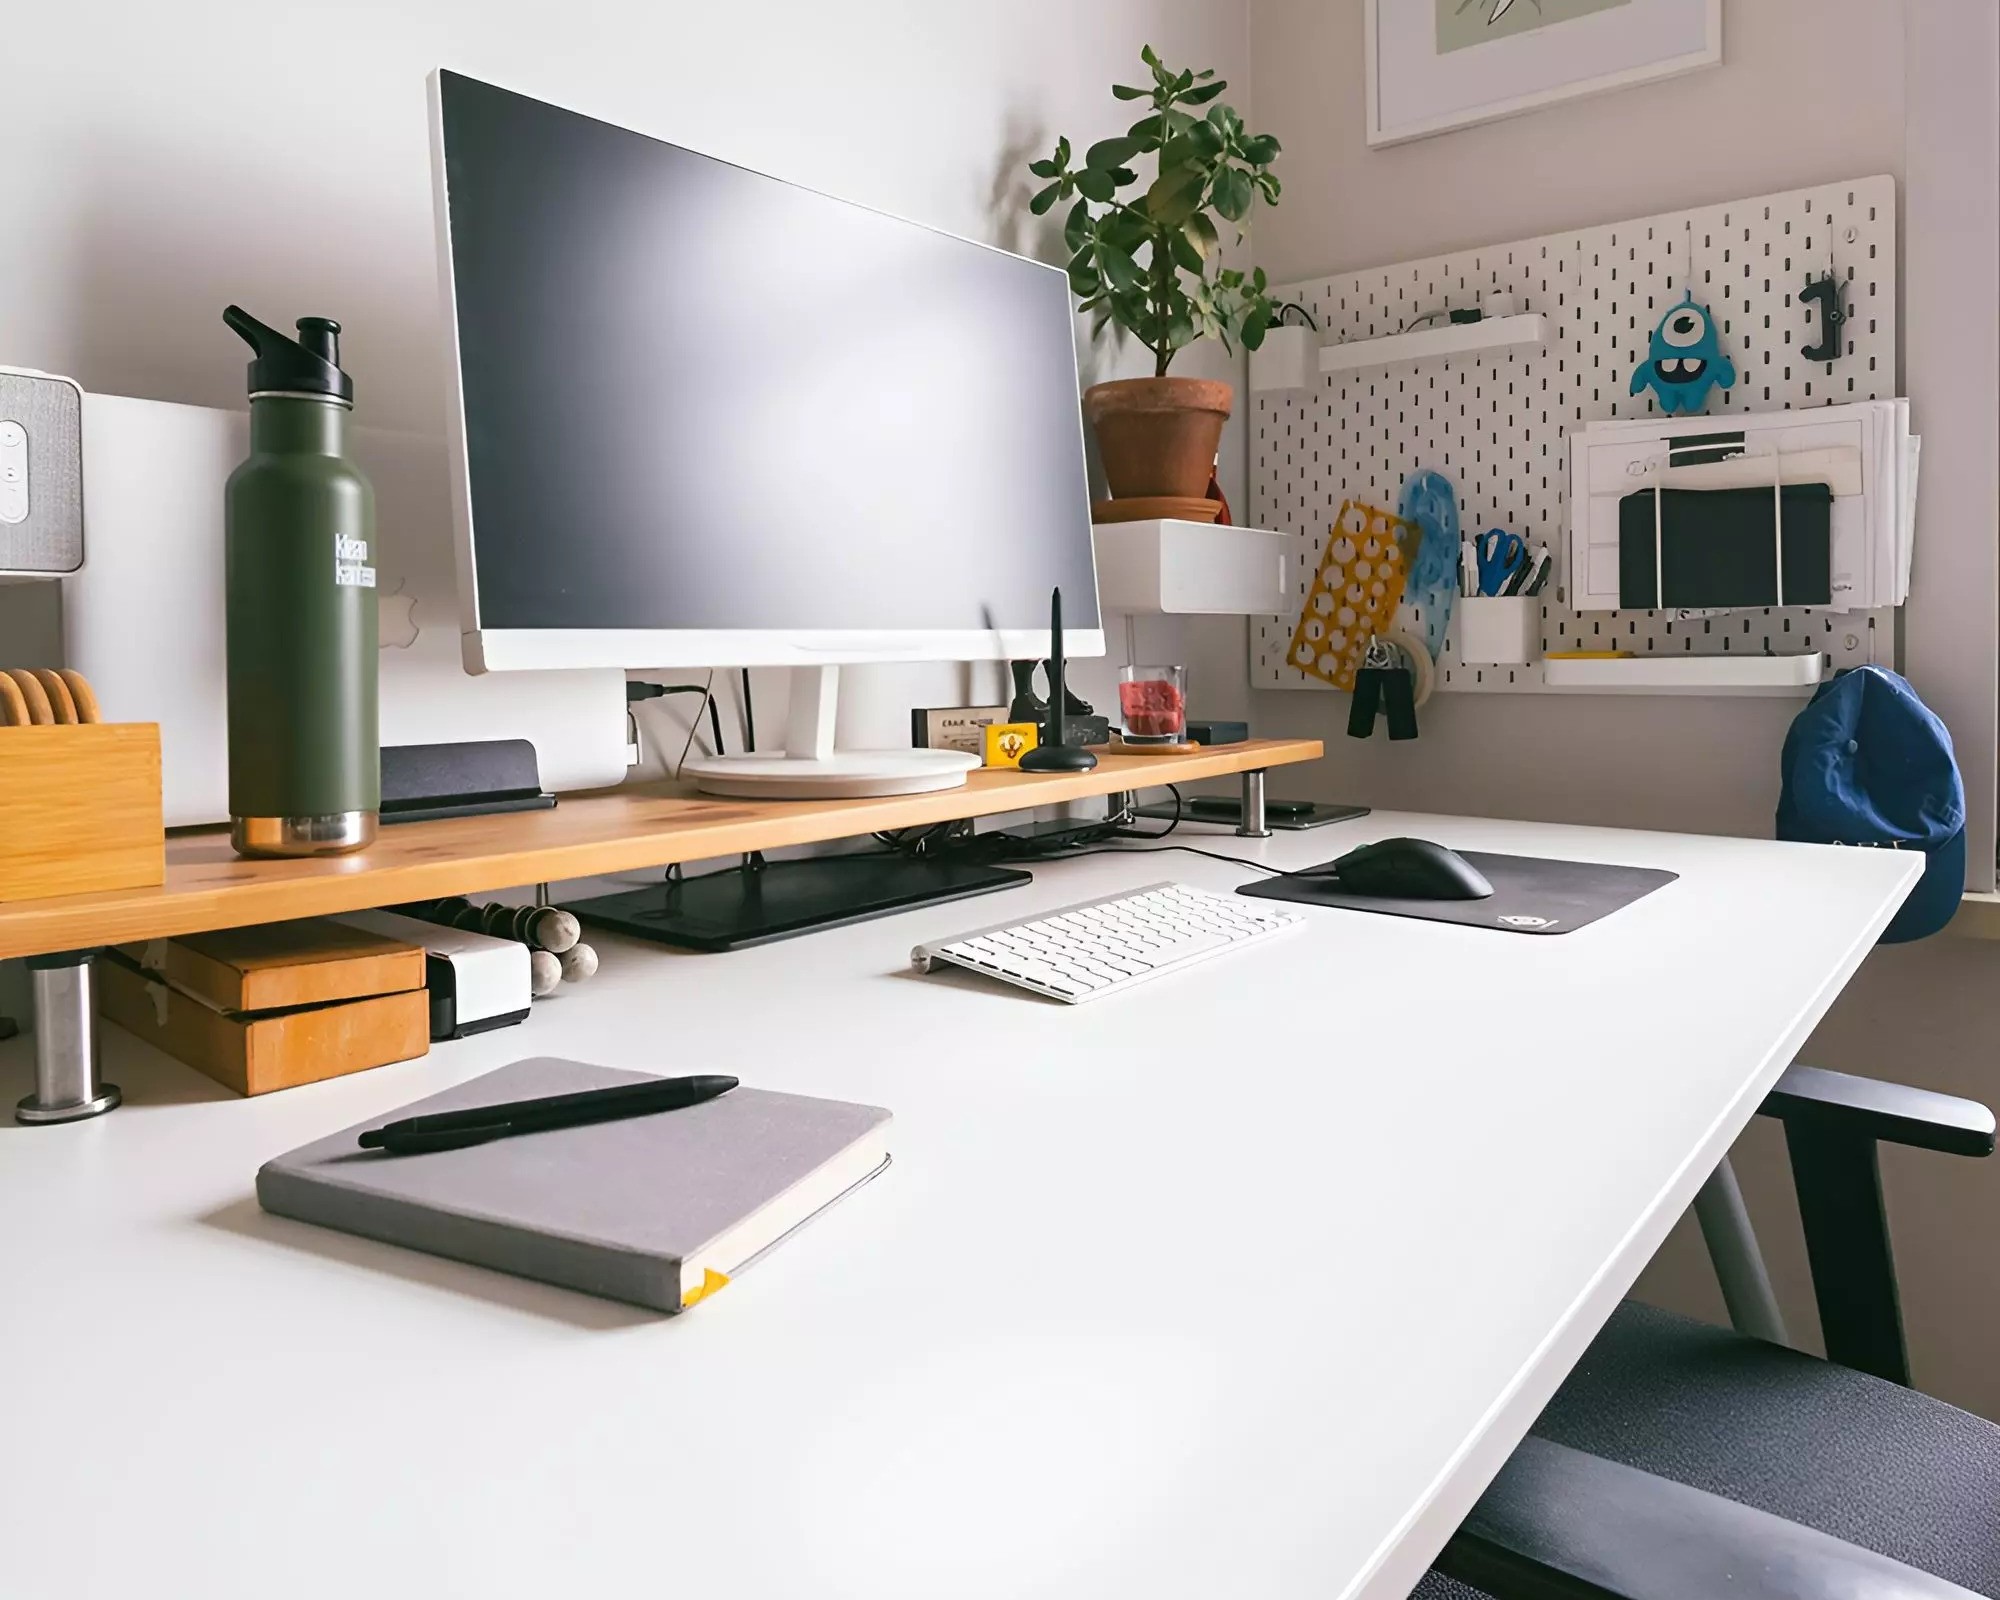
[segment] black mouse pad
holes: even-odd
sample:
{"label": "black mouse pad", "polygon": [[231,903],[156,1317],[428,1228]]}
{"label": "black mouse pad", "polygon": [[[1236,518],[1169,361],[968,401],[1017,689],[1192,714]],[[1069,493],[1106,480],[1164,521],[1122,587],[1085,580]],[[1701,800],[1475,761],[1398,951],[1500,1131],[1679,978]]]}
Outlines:
{"label": "black mouse pad", "polygon": [[1492,883],[1494,894],[1481,900],[1426,900],[1357,895],[1340,889],[1333,880],[1289,875],[1269,878],[1239,887],[1239,893],[1249,896],[1531,934],[1563,934],[1604,918],[1675,880],[1679,874],[1667,870],[1463,851],[1458,853]]}

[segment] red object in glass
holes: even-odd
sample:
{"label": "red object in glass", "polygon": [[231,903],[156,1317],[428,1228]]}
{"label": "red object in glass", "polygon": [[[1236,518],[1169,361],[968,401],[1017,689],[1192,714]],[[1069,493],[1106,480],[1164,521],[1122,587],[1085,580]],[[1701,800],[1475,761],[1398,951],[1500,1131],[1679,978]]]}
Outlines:
{"label": "red object in glass", "polygon": [[1119,688],[1120,705],[1127,733],[1147,737],[1173,736],[1185,731],[1185,701],[1179,689],[1171,682],[1158,679],[1120,683]]}

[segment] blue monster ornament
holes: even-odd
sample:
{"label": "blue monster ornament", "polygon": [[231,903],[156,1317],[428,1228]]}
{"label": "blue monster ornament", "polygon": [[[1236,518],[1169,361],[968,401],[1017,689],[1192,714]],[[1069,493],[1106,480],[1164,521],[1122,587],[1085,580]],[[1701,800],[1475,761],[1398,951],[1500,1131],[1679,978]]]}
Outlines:
{"label": "blue monster ornament", "polygon": [[1636,396],[1651,387],[1662,411],[1668,414],[1694,414],[1706,406],[1712,387],[1732,388],[1738,377],[1733,363],[1723,352],[1709,309],[1693,301],[1691,292],[1664,316],[1651,337],[1649,352],[1631,378],[1630,393]]}

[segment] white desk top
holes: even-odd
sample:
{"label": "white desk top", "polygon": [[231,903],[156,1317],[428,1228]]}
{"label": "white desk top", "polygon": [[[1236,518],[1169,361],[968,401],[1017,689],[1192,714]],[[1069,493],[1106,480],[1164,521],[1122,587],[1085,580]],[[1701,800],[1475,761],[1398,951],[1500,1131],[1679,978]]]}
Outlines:
{"label": "white desk top", "polygon": [[[128,1103],[108,1118],[62,1128],[1,1127],[0,1568],[10,1600],[159,1596],[537,1596],[664,1592],[805,1599],[1401,1596],[1474,1500],[1873,942],[1920,865],[1906,854],[1384,814],[1259,844],[1188,826],[1181,838],[1295,867],[1398,832],[1476,847],[1669,867],[1682,880],[1597,926],[1535,938],[1323,910],[1305,934],[1075,1009],[905,967],[913,942],[1166,877],[1223,889],[1247,875],[1185,853],[1045,865],[1031,888],[718,958],[606,943],[604,972],[510,1031],[436,1049],[427,1060],[246,1102],[115,1034],[108,1064]],[[664,1072],[728,1069],[759,1085],[881,1102],[897,1113],[894,1169],[690,1313],[674,1320],[264,1216],[251,1186],[266,1157],[511,1059],[540,1052]],[[26,1089],[26,1050],[0,1047],[5,1104]]]}

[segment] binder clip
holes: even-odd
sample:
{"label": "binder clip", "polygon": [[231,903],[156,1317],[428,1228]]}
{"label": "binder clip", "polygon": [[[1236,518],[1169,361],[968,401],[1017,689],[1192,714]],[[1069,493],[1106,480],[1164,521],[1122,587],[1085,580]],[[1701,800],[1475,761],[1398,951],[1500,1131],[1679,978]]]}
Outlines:
{"label": "binder clip", "polygon": [[1347,731],[1350,737],[1367,738],[1372,735],[1379,710],[1386,712],[1391,740],[1415,739],[1418,735],[1413,675],[1396,648],[1378,635],[1370,640],[1361,668],[1356,673]]}
{"label": "binder clip", "polygon": [[1822,337],[1818,343],[1803,348],[1801,354],[1810,361],[1830,363],[1839,360],[1843,352],[1842,329],[1849,316],[1845,303],[1846,286],[1830,265],[1823,276],[1809,278],[1799,300],[1810,306],[1816,304],[1821,315]]}

